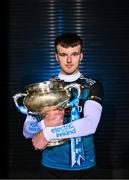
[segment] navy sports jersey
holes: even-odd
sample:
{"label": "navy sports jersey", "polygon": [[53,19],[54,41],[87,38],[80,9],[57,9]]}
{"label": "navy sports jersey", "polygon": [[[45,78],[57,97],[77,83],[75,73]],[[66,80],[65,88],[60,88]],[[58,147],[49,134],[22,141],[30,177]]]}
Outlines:
{"label": "navy sports jersey", "polygon": [[[44,150],[43,149],[42,155],[41,164],[48,167],[53,168],[65,170],[77,170],[86,169],[92,167],[96,164],[95,156],[95,152],[93,138],[93,134],[90,135],[82,137],[83,144],[84,146],[84,151],[85,161],[82,160],[81,165],[75,164],[72,168],[71,165],[71,150],[70,141],[58,146],[48,147]],[[103,88],[101,83],[96,80],[91,79],[86,77],[81,74],[80,73],[80,77],[74,81],[70,82],[65,82],[65,86],[66,85],[73,83],[77,83],[81,85],[81,94],[79,100],[79,106],[81,106],[83,110],[84,104],[87,100],[92,100],[97,102],[100,104],[102,104],[103,94]],[[70,108],[66,108],[65,111],[64,124],[69,123],[70,121]],[[77,96],[77,91],[74,89],[72,89],[72,94],[71,99]],[[59,77],[57,76],[50,80],[59,79]],[[80,113],[80,118],[83,117],[83,111]]]}

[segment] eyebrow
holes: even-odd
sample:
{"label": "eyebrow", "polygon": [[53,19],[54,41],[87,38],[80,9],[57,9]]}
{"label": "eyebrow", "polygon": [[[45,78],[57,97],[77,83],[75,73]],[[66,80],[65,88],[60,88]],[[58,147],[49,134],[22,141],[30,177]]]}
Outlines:
{"label": "eyebrow", "polygon": [[[59,52],[57,51],[58,54],[66,54],[67,56],[67,53],[63,52]],[[71,53],[74,54],[80,54],[81,52],[82,51],[78,52],[74,51],[76,52]]]}

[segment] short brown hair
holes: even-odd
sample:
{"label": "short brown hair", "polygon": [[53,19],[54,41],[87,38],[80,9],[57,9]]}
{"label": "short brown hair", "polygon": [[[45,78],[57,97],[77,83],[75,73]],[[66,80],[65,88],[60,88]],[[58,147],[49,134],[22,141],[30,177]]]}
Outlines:
{"label": "short brown hair", "polygon": [[57,54],[57,45],[59,45],[59,44],[63,47],[67,48],[70,47],[74,47],[78,45],[81,45],[81,52],[82,50],[82,43],[83,45],[82,40],[77,34],[73,33],[64,33],[60,35],[55,39],[55,50]]}

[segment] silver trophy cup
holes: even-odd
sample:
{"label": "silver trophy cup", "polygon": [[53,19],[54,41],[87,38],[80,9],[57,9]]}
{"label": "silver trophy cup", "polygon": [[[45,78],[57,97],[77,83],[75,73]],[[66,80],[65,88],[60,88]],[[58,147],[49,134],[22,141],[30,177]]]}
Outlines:
{"label": "silver trophy cup", "polygon": [[[63,80],[55,80],[51,81],[46,81],[33,84],[31,84],[25,87],[25,92],[21,93],[21,92],[16,94],[13,96],[14,102],[17,108],[21,113],[26,114],[39,115],[43,118],[44,118],[48,111],[55,109],[64,109],[68,107],[69,107],[70,100],[71,96],[71,89],[74,88],[77,90],[78,94],[77,98],[79,98],[80,94],[80,85],[76,83],[74,83],[65,86]],[[69,140],[63,139],[61,140],[54,140],[49,142],[48,145],[49,146],[56,146],[64,143]],[[19,98],[22,98],[22,105],[20,105],[19,100]]]}

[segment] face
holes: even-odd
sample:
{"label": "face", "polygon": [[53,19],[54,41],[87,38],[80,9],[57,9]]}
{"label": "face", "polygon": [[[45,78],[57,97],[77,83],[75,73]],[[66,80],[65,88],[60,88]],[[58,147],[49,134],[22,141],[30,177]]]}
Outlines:
{"label": "face", "polygon": [[71,47],[65,48],[60,45],[57,45],[57,50],[56,59],[60,65],[61,69],[61,73],[65,74],[66,75],[71,75],[76,73],[79,69],[79,65],[83,58],[83,53],[81,51],[81,47],[82,46],[78,45],[74,47]]}

